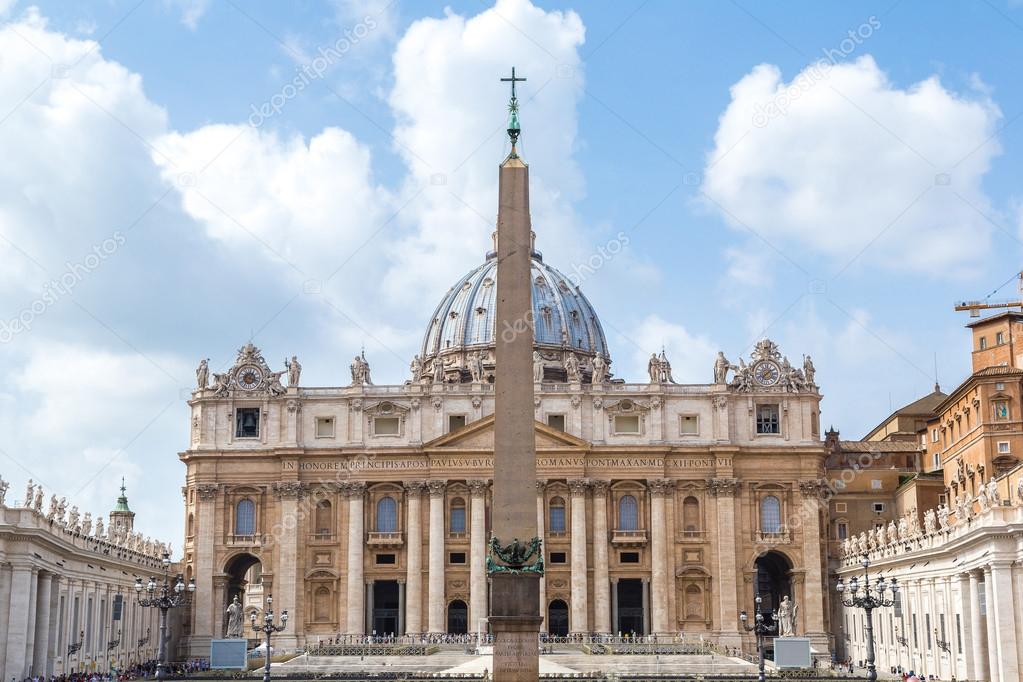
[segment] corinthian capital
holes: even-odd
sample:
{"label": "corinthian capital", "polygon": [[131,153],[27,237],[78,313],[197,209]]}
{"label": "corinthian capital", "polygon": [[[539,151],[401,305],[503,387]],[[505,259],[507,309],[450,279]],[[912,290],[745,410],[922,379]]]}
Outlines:
{"label": "corinthian capital", "polygon": [[215,499],[219,488],[219,486],[215,484],[200,484],[196,486],[197,494],[200,500],[210,500]]}
{"label": "corinthian capital", "polygon": [[404,483],[405,494],[408,498],[419,498],[424,492],[426,485],[424,481],[408,481]]}
{"label": "corinthian capital", "polygon": [[484,495],[486,493],[488,486],[488,481],[477,479],[467,480],[467,485],[469,488],[471,495],[476,496]]}
{"label": "corinthian capital", "polygon": [[610,485],[610,481],[600,480],[594,480],[590,482],[595,496],[604,496],[606,495]]}
{"label": "corinthian capital", "polygon": [[445,494],[447,482],[438,480],[432,480],[427,482],[427,487],[429,491],[429,496],[434,497],[441,496]]}
{"label": "corinthian capital", "polygon": [[666,497],[672,495],[675,489],[675,481],[668,479],[653,479],[648,481],[648,485],[653,496],[662,497]]}
{"label": "corinthian capital", "polygon": [[367,486],[365,482],[359,481],[349,481],[341,484],[341,492],[346,498],[351,499],[361,498],[365,493]]}
{"label": "corinthian capital", "polygon": [[708,481],[708,491],[715,496],[734,496],[738,493],[739,481],[735,478],[713,478]]}
{"label": "corinthian capital", "polygon": [[592,483],[586,479],[573,479],[567,481],[568,486],[573,495],[585,495]]}

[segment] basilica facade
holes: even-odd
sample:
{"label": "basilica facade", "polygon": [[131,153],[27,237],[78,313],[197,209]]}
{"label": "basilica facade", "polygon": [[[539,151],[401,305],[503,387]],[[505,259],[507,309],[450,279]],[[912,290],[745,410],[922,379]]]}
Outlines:
{"label": "basilica facade", "polygon": [[[495,333],[518,333],[494,328],[497,259],[492,252],[448,291],[430,319],[407,381],[397,385],[374,385],[365,355],[355,356],[343,386],[307,387],[296,356],[275,372],[251,343],[240,349],[233,368],[212,376],[203,361],[191,401],[191,441],[179,457],[186,464],[184,570],[211,599],[198,600],[186,622],[189,653],[204,656],[211,640],[225,635],[227,605],[238,595],[250,610],[272,592],[275,608],[289,610],[289,626],[277,641],[292,648],[341,635],[459,633],[486,630],[489,596],[486,562],[491,524],[491,485],[494,460]],[[826,504],[822,504],[825,449],[819,433],[820,394],[809,357],[794,365],[766,338],[735,365],[721,354],[700,383],[677,383],[664,352],[650,358],[649,375],[639,382],[617,377],[598,316],[580,289],[532,249],[533,318],[523,329],[533,334],[535,435],[537,455],[536,510],[546,572],[539,588],[544,631],[552,634],[625,633],[662,636],[699,635],[728,647],[746,642],[739,612],[753,612],[757,593],[768,613],[787,595],[798,605],[797,633],[811,638],[817,651],[829,650],[825,576]]]}

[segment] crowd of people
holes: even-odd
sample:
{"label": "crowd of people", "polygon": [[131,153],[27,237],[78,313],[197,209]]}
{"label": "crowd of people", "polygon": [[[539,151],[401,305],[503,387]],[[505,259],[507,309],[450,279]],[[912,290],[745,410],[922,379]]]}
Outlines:
{"label": "crowd of people", "polygon": [[[95,671],[74,672],[57,676],[37,676],[25,678],[22,682],[123,682],[133,680],[155,679],[158,665],[157,660],[151,660],[121,669],[113,670],[103,673]],[[176,676],[182,676],[210,670],[208,659],[195,658],[185,662],[168,664],[169,674]],[[11,682],[16,682],[13,677]]]}

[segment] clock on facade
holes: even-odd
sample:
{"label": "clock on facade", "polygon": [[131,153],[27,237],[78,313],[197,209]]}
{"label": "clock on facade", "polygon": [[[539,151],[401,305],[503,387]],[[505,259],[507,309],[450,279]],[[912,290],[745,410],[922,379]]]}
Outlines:
{"label": "clock on facade", "polygon": [[239,387],[244,390],[255,390],[261,385],[263,377],[262,372],[257,366],[247,365],[240,368],[236,375],[236,380]]}
{"label": "clock on facade", "polygon": [[780,368],[778,364],[771,360],[763,360],[754,365],[753,370],[753,376],[758,383],[765,386],[771,386],[777,383],[780,378]]}

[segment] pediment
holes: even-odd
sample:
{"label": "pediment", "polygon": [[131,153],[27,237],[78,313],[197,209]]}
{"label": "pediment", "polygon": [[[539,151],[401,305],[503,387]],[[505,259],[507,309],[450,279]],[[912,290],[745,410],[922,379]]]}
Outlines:
{"label": "pediment", "polygon": [[[472,450],[493,452],[494,448],[494,415],[489,415],[458,430],[435,439],[425,444],[423,450]],[[587,450],[591,446],[588,442],[534,420],[534,433],[537,451],[575,449],[573,450]]]}

